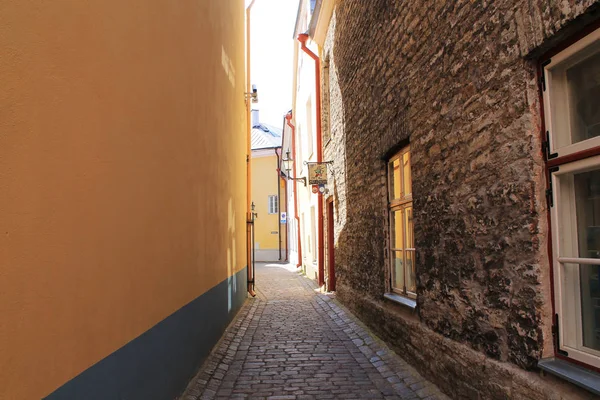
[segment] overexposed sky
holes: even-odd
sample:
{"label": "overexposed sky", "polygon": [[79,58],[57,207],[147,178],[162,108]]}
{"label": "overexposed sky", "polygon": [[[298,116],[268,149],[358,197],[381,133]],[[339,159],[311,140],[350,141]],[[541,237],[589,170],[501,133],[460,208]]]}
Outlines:
{"label": "overexposed sky", "polygon": [[256,0],[251,11],[251,82],[257,85],[259,102],[252,104],[252,109],[260,109],[260,121],[281,128],[283,123],[283,116],[291,109],[292,93],[293,34],[299,0]]}

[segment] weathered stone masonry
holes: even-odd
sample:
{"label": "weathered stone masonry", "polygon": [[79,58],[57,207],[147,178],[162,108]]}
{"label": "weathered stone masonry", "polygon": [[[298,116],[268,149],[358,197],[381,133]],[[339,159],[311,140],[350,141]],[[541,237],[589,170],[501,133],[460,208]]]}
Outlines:
{"label": "weathered stone masonry", "polygon": [[[325,159],[334,161],[329,178],[330,196],[334,195],[337,287],[339,297],[417,366],[451,396],[473,398],[552,398],[586,396],[582,392],[548,377],[542,379],[529,372],[541,357],[552,355],[551,310],[544,174],[540,135],[541,120],[536,71],[538,56],[598,18],[599,2],[590,0],[406,1],[376,0],[347,0],[337,2],[322,55],[329,65],[330,128],[331,140],[325,144]],[[388,233],[386,159],[400,145],[411,143],[418,290],[418,312],[416,316],[383,299],[388,278]]]}

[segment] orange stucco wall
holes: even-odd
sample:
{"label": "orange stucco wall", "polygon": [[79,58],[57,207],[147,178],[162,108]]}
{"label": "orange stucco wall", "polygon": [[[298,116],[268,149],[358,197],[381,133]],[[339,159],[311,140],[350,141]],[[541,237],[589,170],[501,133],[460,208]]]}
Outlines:
{"label": "orange stucco wall", "polygon": [[245,197],[244,4],[242,0],[55,0],[6,0],[0,2],[0,399],[39,399],[95,363],[245,266]]}

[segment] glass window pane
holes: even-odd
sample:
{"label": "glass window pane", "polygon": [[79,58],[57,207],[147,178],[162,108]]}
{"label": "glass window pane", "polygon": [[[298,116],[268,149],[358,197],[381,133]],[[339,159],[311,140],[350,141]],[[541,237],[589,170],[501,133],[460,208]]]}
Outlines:
{"label": "glass window pane", "polygon": [[600,169],[582,173],[575,173],[574,178],[575,201],[577,221],[578,253],[579,257],[586,258],[600,258]]}
{"label": "glass window pane", "polygon": [[568,101],[570,125],[572,143],[578,142],[595,137],[600,135],[600,96],[600,52],[592,56],[571,67],[566,70],[566,78],[568,90]]}
{"label": "glass window pane", "polygon": [[407,250],[405,253],[406,258],[405,261],[405,266],[406,286],[406,290],[415,293],[416,291],[416,275],[414,259],[414,251]]}
{"label": "glass window pane", "polygon": [[412,192],[411,170],[410,165],[410,152],[406,152],[403,156],[403,174],[404,192],[404,196],[409,196]]}
{"label": "glass window pane", "polygon": [[401,198],[401,177],[400,170],[401,166],[399,158],[390,163],[390,172],[389,170],[390,178],[390,186],[391,184],[390,193],[390,200],[395,200]]}
{"label": "glass window pane", "polygon": [[580,285],[581,307],[582,326],[583,346],[600,351],[600,279],[599,281],[600,266],[594,265],[580,265]]}
{"label": "glass window pane", "polygon": [[391,212],[392,216],[391,227],[391,243],[392,249],[404,249],[404,242],[402,222],[403,222],[402,210],[396,210]]}
{"label": "glass window pane", "polygon": [[404,278],[403,251],[393,251],[392,254],[393,261],[392,280],[392,287],[397,290],[403,291],[405,283]]}
{"label": "glass window pane", "polygon": [[404,212],[405,222],[404,228],[405,226],[406,247],[407,249],[414,248],[413,225],[412,207],[407,207]]}

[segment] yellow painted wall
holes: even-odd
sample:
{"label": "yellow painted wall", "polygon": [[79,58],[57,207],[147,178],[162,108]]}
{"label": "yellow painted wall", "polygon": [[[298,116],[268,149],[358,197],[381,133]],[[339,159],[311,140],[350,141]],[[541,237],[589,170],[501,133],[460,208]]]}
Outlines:
{"label": "yellow painted wall", "polygon": [[0,1],[0,399],[41,398],[245,266],[245,199],[244,4],[243,0],[27,0]]}
{"label": "yellow painted wall", "polygon": [[[255,243],[258,243],[261,250],[272,249],[279,249],[279,235],[270,233],[279,231],[279,213],[275,214],[268,214],[268,195],[278,195],[277,158],[273,150],[267,150],[273,152],[273,156],[259,157],[253,156],[252,161],[252,200],[255,205],[255,212],[258,213],[258,217],[255,221]],[[285,210],[285,204],[280,203],[280,212]],[[282,191],[280,200],[285,198]],[[284,235],[281,240],[285,240]]]}

